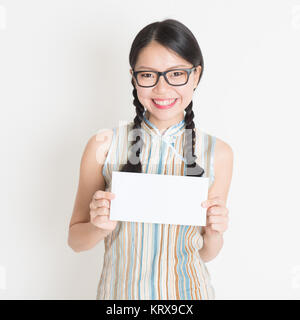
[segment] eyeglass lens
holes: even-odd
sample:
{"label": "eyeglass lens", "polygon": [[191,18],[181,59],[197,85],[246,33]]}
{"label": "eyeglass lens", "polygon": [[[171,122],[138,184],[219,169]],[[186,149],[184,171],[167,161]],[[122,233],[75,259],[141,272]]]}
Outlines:
{"label": "eyeglass lens", "polygon": [[[167,77],[169,83],[175,85],[182,85],[186,83],[187,81],[188,75],[187,71],[183,70],[175,70],[166,73],[166,77]],[[146,86],[151,86],[155,84],[157,80],[158,75],[154,72],[149,71],[145,71],[143,72],[139,72],[137,75],[137,80],[139,85]]]}

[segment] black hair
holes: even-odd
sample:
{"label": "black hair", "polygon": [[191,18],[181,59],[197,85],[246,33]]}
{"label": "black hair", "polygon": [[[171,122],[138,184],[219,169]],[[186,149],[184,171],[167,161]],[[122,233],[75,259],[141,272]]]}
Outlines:
{"label": "black hair", "polygon": [[[129,62],[132,70],[134,70],[140,51],[153,41],[157,42],[161,45],[176,52],[180,56],[194,66],[201,65],[201,71],[197,85],[202,77],[204,64],[201,50],[196,39],[190,30],[182,23],[174,19],[167,19],[160,22],[155,22],[148,25],[141,30],[136,36],[132,44],[129,56]],[[127,163],[120,170],[124,172],[131,172],[142,173],[142,167],[140,159],[140,155],[143,145],[141,126],[145,109],[138,98],[133,78],[131,82],[134,88],[133,92],[134,99],[133,103],[136,109],[136,114],[133,127],[135,141],[132,142],[131,150],[134,151],[128,157]],[[187,161],[187,176],[196,176],[201,177],[204,173],[204,169],[199,166],[196,162],[197,158],[194,153],[195,149],[195,141],[196,137],[195,130],[193,106],[192,100],[185,110],[185,129],[193,129],[191,130],[185,130],[186,141],[190,141],[190,134],[192,134],[192,150],[186,150],[190,144],[186,142],[184,150]],[[138,162],[134,160],[138,158]],[[190,156],[192,153],[192,160]]]}

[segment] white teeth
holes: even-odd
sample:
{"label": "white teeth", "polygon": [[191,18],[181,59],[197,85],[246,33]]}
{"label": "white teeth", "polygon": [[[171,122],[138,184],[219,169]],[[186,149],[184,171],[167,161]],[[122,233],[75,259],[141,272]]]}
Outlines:
{"label": "white teeth", "polygon": [[172,100],[171,99],[162,101],[158,101],[154,100],[155,103],[159,105],[165,106],[166,105],[172,104],[176,99],[176,98]]}

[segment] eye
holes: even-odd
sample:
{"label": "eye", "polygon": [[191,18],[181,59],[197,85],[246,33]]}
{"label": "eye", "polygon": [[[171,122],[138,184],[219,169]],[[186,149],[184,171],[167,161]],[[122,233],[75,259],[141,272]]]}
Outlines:
{"label": "eye", "polygon": [[183,75],[183,72],[181,71],[175,71],[171,73],[171,76],[174,77],[179,77]]}
{"label": "eye", "polygon": [[149,78],[153,77],[153,74],[151,73],[141,73],[140,76],[145,78]]}

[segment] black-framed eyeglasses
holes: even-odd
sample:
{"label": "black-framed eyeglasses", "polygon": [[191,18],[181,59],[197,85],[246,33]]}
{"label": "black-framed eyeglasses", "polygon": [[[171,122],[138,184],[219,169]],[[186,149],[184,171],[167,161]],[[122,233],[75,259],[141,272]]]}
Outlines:
{"label": "black-framed eyeglasses", "polygon": [[193,68],[188,68],[174,69],[162,72],[156,71],[143,70],[137,71],[133,71],[133,75],[136,80],[138,85],[141,87],[152,87],[156,85],[158,83],[160,76],[164,76],[165,81],[170,85],[175,86],[180,86],[184,85],[188,82],[191,72],[197,68],[195,67],[191,67]]}

